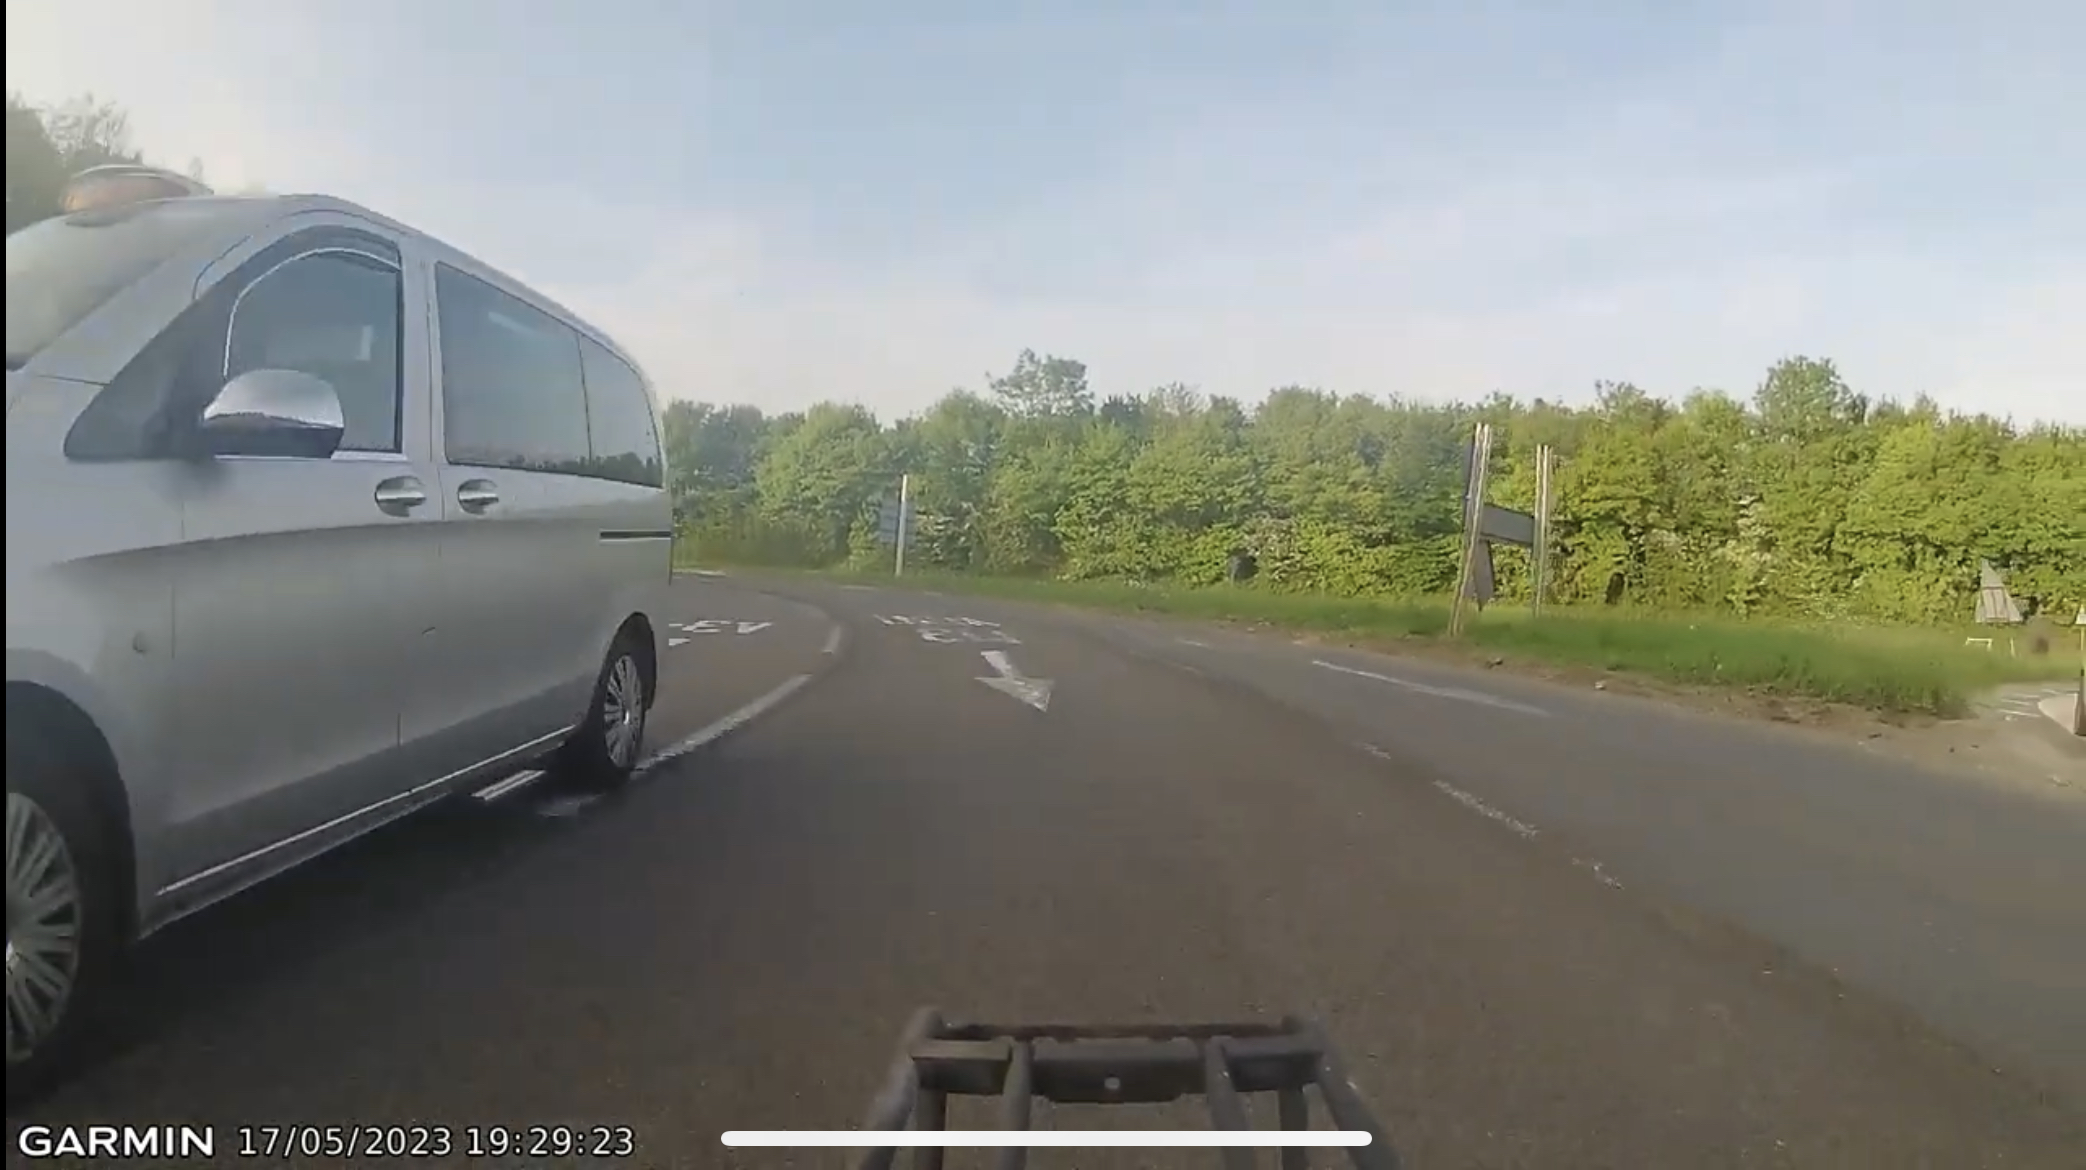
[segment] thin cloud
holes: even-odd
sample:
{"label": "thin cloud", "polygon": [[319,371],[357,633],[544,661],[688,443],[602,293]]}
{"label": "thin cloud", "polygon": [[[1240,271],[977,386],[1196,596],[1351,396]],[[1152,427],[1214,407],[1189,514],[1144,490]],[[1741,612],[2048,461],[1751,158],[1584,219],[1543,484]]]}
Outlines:
{"label": "thin cloud", "polygon": [[200,157],[217,184],[334,191],[421,226],[558,297],[632,347],[671,395],[790,409],[830,396],[906,413],[1031,347],[1084,358],[1103,394],[1178,380],[1246,398],[1288,382],[1438,398],[1506,391],[1583,401],[1595,379],[1624,378],[1673,396],[1702,384],[1746,393],[1771,361],[1795,352],[1833,355],[1859,389],[2005,415],[2086,422],[2086,211],[2086,146],[2062,129],[2086,119],[2086,82],[2062,66],[2056,46],[2086,37],[2077,5],[2000,0],[1977,8],[1869,3],[1678,6],[1649,21],[1618,7],[1567,20],[1473,8],[1326,12],[1324,26],[1243,5],[1200,25],[1092,5],[937,26],[898,7],[859,37],[803,40],[751,7],[601,4],[502,27],[468,53],[448,52],[448,28],[483,24],[486,5],[191,3],[9,4],[10,85],[44,101],[88,90],[128,107],[139,146],[175,165]]}

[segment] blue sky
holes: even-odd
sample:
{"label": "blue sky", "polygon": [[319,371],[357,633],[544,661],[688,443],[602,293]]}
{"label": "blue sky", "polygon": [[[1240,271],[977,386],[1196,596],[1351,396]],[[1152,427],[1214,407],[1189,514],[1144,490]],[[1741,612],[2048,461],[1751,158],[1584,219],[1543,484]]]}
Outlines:
{"label": "blue sky", "polygon": [[1859,390],[2086,424],[2086,71],[2066,67],[2065,47],[2086,44],[2086,5],[2073,0],[1314,2],[671,0],[236,0],[100,3],[9,0],[8,85],[40,101],[88,90],[129,107],[137,144],[164,162],[201,158],[214,184],[339,193],[430,230],[551,292],[626,341],[670,395],[792,408],[830,396],[901,414],[1006,366],[1022,346],[1083,358],[1103,394],[1177,380],[1249,399],[1283,382],[1437,399],[1506,391],[1584,401],[1595,379],[1628,379],[1670,396],[1700,385],[1748,393],[1771,361],[1792,352],[1834,357]]}

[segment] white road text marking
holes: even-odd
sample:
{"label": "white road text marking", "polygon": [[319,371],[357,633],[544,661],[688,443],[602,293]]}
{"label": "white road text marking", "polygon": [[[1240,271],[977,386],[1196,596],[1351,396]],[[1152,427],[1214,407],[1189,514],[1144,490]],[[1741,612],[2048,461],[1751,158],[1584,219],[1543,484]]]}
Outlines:
{"label": "white road text marking", "polygon": [[915,629],[922,641],[944,644],[960,643],[979,644],[1021,645],[1020,639],[1004,631],[998,621],[967,617],[892,615],[873,615],[881,624]]}
{"label": "white road text marking", "polygon": [[698,619],[691,622],[669,623],[671,627],[692,635],[732,632],[738,635],[751,635],[774,625],[769,621],[749,621],[726,619]]}

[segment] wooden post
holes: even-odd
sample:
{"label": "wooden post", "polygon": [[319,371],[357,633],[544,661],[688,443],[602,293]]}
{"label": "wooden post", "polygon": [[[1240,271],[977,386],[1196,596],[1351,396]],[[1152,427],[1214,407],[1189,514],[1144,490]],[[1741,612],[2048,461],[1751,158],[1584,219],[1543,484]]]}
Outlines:
{"label": "wooden post", "polygon": [[1491,442],[1491,430],[1489,424],[1479,422],[1473,436],[1472,470],[1465,503],[1462,551],[1455,595],[1453,599],[1448,632],[1451,637],[1459,636],[1463,629],[1465,598],[1474,578],[1478,550]]}

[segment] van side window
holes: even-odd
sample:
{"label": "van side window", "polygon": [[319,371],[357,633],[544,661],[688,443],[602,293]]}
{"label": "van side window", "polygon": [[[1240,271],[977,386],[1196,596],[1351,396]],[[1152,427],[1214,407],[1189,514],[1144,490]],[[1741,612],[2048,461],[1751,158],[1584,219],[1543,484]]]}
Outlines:
{"label": "van side window", "polygon": [[435,266],[439,321],[446,458],[453,464],[571,473],[582,471],[589,458],[588,418],[577,333],[563,323],[485,282],[444,265]]}
{"label": "van side window", "polygon": [[257,369],[290,369],[317,376],[332,385],[340,398],[345,424],[342,451],[400,452],[402,283],[399,269],[391,262],[354,250],[329,249],[296,256],[269,270],[240,292],[229,317],[223,374],[227,379]]}
{"label": "van side window", "polygon": [[663,486],[662,458],[649,396],[640,376],[632,367],[605,347],[582,334],[580,344],[587,397],[592,460],[588,472],[597,477],[650,487]]}

